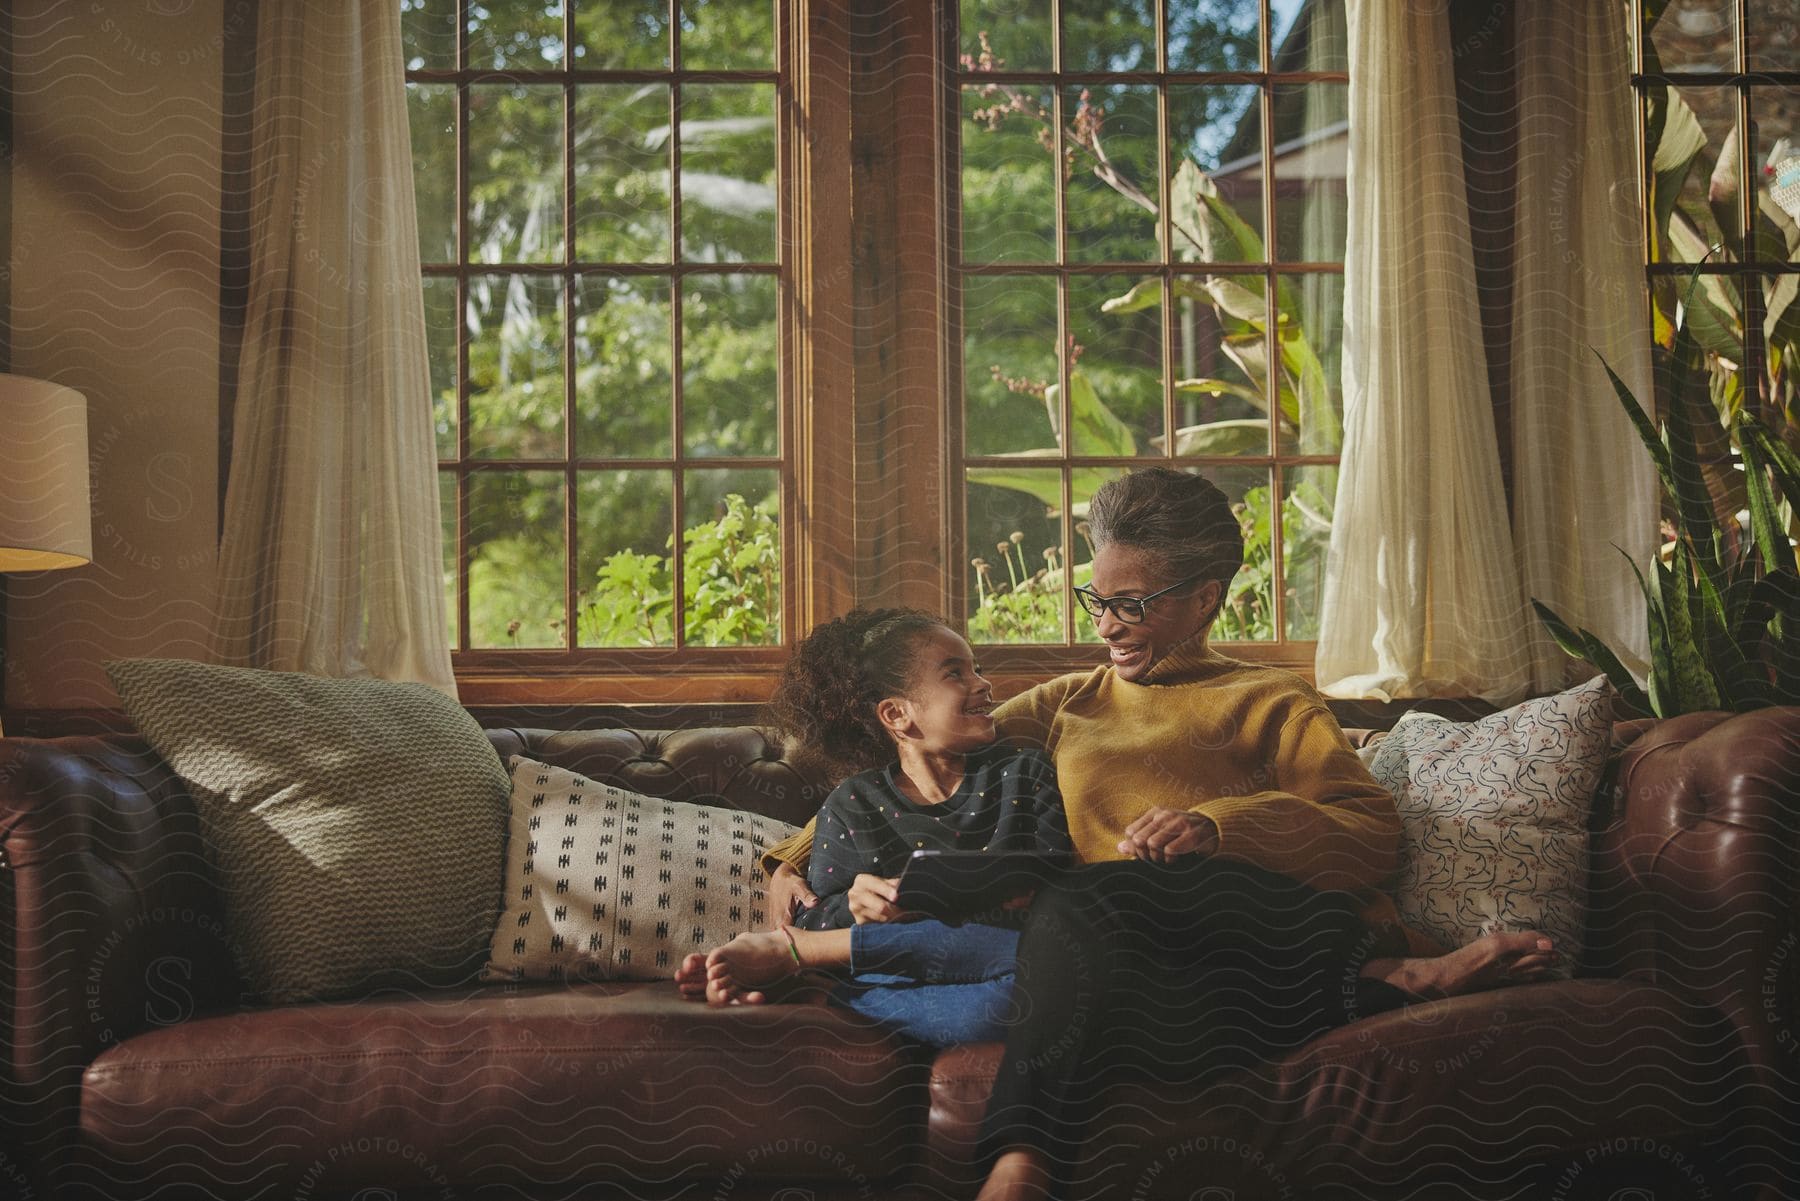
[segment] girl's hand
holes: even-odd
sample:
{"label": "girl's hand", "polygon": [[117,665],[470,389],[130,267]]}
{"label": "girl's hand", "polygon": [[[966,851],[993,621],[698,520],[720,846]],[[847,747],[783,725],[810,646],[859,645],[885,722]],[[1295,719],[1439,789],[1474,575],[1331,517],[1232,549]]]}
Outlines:
{"label": "girl's hand", "polygon": [[1209,818],[1195,813],[1157,807],[1148,811],[1128,826],[1117,848],[1121,853],[1146,861],[1167,863],[1189,854],[1210,854],[1217,850],[1219,841],[1218,828]]}
{"label": "girl's hand", "polygon": [[884,878],[867,873],[857,875],[847,896],[851,913],[857,924],[895,921],[905,916],[905,912],[893,903],[897,895],[898,878]]}
{"label": "girl's hand", "polygon": [[806,880],[790,864],[781,863],[770,876],[767,892],[769,907],[769,929],[774,930],[792,923],[799,913],[812,908],[819,899],[808,886]]}

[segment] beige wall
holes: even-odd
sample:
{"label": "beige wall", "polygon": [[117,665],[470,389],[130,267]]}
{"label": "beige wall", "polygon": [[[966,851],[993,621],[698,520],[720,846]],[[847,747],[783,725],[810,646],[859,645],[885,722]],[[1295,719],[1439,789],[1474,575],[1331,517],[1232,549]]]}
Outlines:
{"label": "beige wall", "polygon": [[12,257],[13,372],[74,386],[88,398],[95,563],[69,571],[9,577],[5,698],[8,709],[109,706],[117,702],[99,665],[112,656],[202,654],[216,557],[219,323],[220,113],[223,0],[13,0],[15,89]]}

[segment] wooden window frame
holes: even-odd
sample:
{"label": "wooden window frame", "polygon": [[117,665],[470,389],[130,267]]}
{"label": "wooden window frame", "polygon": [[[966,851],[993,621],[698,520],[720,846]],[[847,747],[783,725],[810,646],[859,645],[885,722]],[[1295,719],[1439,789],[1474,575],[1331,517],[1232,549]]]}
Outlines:
{"label": "wooden window frame", "polygon": [[[782,127],[804,132],[781,140],[778,157],[785,175],[781,230],[792,276],[785,297],[783,448],[784,646],[743,650],[694,648],[679,659],[667,649],[587,650],[546,663],[544,653],[479,652],[479,661],[457,654],[460,695],[471,706],[754,703],[770,695],[791,641],[853,606],[909,605],[954,615],[962,613],[968,586],[956,564],[964,541],[958,329],[951,300],[952,176],[945,163],[960,118],[953,0],[894,5],[888,0],[790,0],[779,23],[783,72],[777,101]],[[1056,674],[1095,667],[1100,657],[1091,644],[983,647],[982,657],[1002,696]],[[1311,678],[1313,642],[1224,643],[1234,657],[1288,667]],[[1193,81],[1279,85],[1345,81],[1345,74],[1259,72],[1193,76]],[[1281,469],[1313,458],[1271,455],[1224,465],[1263,467],[1279,490]],[[1269,263],[1251,268],[1268,277],[1342,265]],[[1273,162],[1271,114],[1263,106],[1263,162]],[[1265,228],[1272,228],[1273,187],[1264,187]],[[1212,461],[1140,456],[1133,464]],[[1090,463],[1065,457],[1048,462],[1065,469]]]}
{"label": "wooden window frame", "polygon": [[[849,163],[836,147],[848,140],[849,71],[846,27],[830,3],[797,0],[776,5],[778,54],[774,71],[683,71],[678,61],[655,71],[500,71],[466,68],[408,71],[408,81],[456,86],[458,97],[458,263],[424,267],[425,277],[456,278],[460,298],[472,276],[529,273],[562,278],[566,305],[582,273],[666,276],[735,273],[771,274],[770,268],[682,262],[675,246],[669,264],[587,264],[571,257],[576,237],[572,105],[565,99],[563,137],[564,261],[542,264],[488,264],[469,261],[466,224],[468,87],[483,83],[554,83],[566,89],[593,82],[772,82],[776,88],[779,257],[772,273],[786,284],[781,288],[777,455],[757,458],[689,459],[678,440],[665,458],[593,459],[575,457],[572,428],[565,428],[565,456],[559,460],[472,459],[468,450],[467,337],[458,331],[458,456],[439,465],[458,478],[456,606],[462,640],[468,640],[468,495],[460,481],[481,472],[531,470],[563,475],[566,603],[572,604],[578,565],[575,507],[577,473],[608,468],[666,471],[676,480],[683,469],[774,469],[779,479],[782,547],[781,646],[734,648],[678,647],[630,648],[458,649],[452,654],[461,700],[470,705],[743,702],[766,698],[793,640],[852,601],[849,512],[831,499],[847,491],[852,421],[843,404],[829,401],[850,394],[849,331],[849,224],[843,204],[813,204],[813,196],[848,196]],[[565,363],[564,414],[574,412],[574,372]],[[682,488],[673,489],[673,528],[684,529]],[[675,375],[679,376],[680,313],[672,312]],[[457,62],[466,63],[467,24],[459,18]],[[677,554],[673,587],[680,596],[683,556]],[[572,7],[563,14],[565,40],[573,37]],[[671,207],[679,208],[679,188],[672,188]]]}
{"label": "wooden window frame", "polygon": [[[1630,7],[1631,77],[1636,155],[1642,193],[1647,197],[1649,173],[1643,100],[1651,87],[1730,87],[1736,92],[1736,127],[1746,134],[1737,138],[1739,180],[1758,180],[1755,139],[1747,135],[1752,128],[1750,98],[1754,88],[1783,87],[1800,90],[1800,71],[1751,71],[1748,66],[1751,17],[1749,0],[1734,0],[1735,29],[1734,71],[1667,71],[1653,74],[1645,70],[1643,0],[1634,0]],[[1653,227],[1654,215],[1645,204],[1642,224],[1646,327],[1653,329],[1656,313],[1655,283],[1658,278],[1686,278],[1693,274],[1728,277],[1737,284],[1743,305],[1744,356],[1738,372],[1753,413],[1778,429],[1781,419],[1767,390],[1767,348],[1763,329],[1765,313],[1761,288],[1749,286],[1760,276],[1800,274],[1800,263],[1789,261],[1762,261],[1754,257],[1754,238],[1746,238],[1747,258],[1737,261],[1710,261],[1699,265],[1653,261],[1662,232]],[[1759,193],[1757,186],[1739,186],[1737,198],[1739,229],[1754,230]],[[1661,380],[1657,384],[1660,402]]]}
{"label": "wooden window frame", "polygon": [[[1343,276],[1344,263],[1286,262],[1269,253],[1261,263],[1227,264],[1181,263],[1165,252],[1160,263],[1093,263],[1068,261],[1060,185],[1057,194],[1055,263],[964,264],[954,243],[959,229],[961,87],[980,73],[962,73],[956,65],[963,50],[957,21],[947,12],[939,22],[936,66],[940,80],[935,125],[941,145],[939,248],[945,282],[953,288],[960,276],[1017,274],[1057,280],[1060,297],[1067,279],[1082,274],[1127,274],[1163,280],[1165,301],[1173,278],[1211,274],[1260,275],[1271,306],[1279,278],[1311,274]],[[1173,169],[1168,156],[1166,89],[1172,85],[1252,85],[1257,88],[1262,172],[1261,206],[1266,241],[1277,227],[1273,99],[1277,90],[1317,83],[1348,85],[1348,72],[1275,72],[1270,0],[1258,5],[1261,70],[1251,72],[1148,71],[1108,72],[1062,70],[1060,2],[1051,0],[1057,70],[1006,72],[1007,81],[1051,89],[1057,108],[1070,86],[1152,85],[1158,88],[1159,240],[1170,247],[1169,198]],[[964,471],[971,467],[1019,464],[1001,457],[965,454],[963,439],[960,308],[941,293],[938,304],[945,369],[944,538],[950,564],[967,563]],[[1288,449],[1272,423],[1268,453],[1256,456],[1178,456],[1171,437],[1164,452],[1125,458],[1073,454],[1066,446],[1031,465],[1060,471],[1063,513],[1070,510],[1071,473],[1079,469],[1160,465],[1182,468],[1260,469],[1268,473],[1272,511],[1280,513],[1288,468],[1341,463],[1341,455],[1302,455]],[[981,644],[980,655],[990,674],[1011,688],[1025,686],[1055,674],[1090,668],[1100,662],[1097,645],[1075,642],[1076,624],[1088,619],[1072,603],[1065,588],[1062,644]],[[1288,668],[1311,680],[1317,641],[1288,639],[1283,540],[1278,528],[1272,541],[1274,641],[1219,642],[1236,659]],[[1163,429],[1176,429],[1173,356],[1176,344],[1174,305],[1159,305],[1163,320]],[[968,572],[949,568],[942,608],[953,615],[968,612]],[[1068,356],[1057,355],[1062,430],[1072,429]],[[1061,561],[1073,565],[1074,522],[1062,522]],[[1164,57],[1166,4],[1155,6],[1159,63]],[[1055,121],[1055,156],[1060,162],[1066,121]],[[1059,304],[1058,346],[1069,336],[1062,325],[1067,306]]]}

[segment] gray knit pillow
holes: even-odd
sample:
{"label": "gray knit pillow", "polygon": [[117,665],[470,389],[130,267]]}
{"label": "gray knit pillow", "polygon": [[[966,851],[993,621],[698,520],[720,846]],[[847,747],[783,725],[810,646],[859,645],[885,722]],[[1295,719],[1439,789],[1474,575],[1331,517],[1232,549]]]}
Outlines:
{"label": "gray knit pillow", "polygon": [[385,987],[426,987],[469,981],[481,967],[499,903],[509,777],[487,737],[459,705],[430,686],[223,667],[187,661],[140,659],[105,664],[130,718],[155,750],[189,786],[198,808],[208,852],[222,883],[228,931],[245,981],[267,1002],[284,1003],[349,995]]}

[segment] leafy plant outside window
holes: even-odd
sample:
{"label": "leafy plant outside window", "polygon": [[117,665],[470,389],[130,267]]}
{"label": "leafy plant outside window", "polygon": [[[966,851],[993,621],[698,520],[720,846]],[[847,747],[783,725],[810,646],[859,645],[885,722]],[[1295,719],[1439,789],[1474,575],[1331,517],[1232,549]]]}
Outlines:
{"label": "leafy plant outside window", "polygon": [[[1176,379],[1176,394],[1235,397],[1263,413],[1260,417],[1217,420],[1176,428],[1174,453],[1182,457],[1266,454],[1274,421],[1279,439],[1307,454],[1336,454],[1342,435],[1324,363],[1307,333],[1302,302],[1285,280],[1276,285],[1273,338],[1264,277],[1241,270],[1213,275],[1174,274],[1167,283],[1173,303],[1191,302],[1209,308],[1221,331],[1220,350],[1249,383],[1214,375]],[[1318,603],[1291,605],[1304,588],[1317,597],[1319,568],[1331,529],[1337,468],[1308,465],[1292,475],[1280,514],[1285,572],[1276,570],[1271,487],[1249,487],[1236,509],[1245,538],[1245,559],[1213,629],[1217,640],[1276,640],[1274,592],[1281,585],[1290,599],[1289,637],[1316,638]],[[1062,639],[1063,578],[1055,562],[1027,576],[1022,557],[1015,573],[1004,579],[981,557],[971,560],[977,604],[968,624],[976,642],[1053,642]],[[1182,261],[1250,264],[1267,261],[1264,240],[1222,196],[1212,178],[1191,158],[1182,158],[1171,183],[1170,231]],[[1071,429],[1066,444],[1089,456],[1130,457],[1142,453],[1130,425],[1107,404],[1091,373],[1079,364],[1084,348],[1071,338],[1061,349],[1068,384]],[[1063,136],[1065,179],[1081,164],[1128,202],[1155,215],[1159,205],[1108,152],[1105,141],[1107,114],[1084,93]],[[1026,89],[995,81],[981,86],[976,125],[994,134],[1021,120],[1034,125],[1037,142],[1049,151],[1055,144],[1052,113]],[[970,467],[969,483],[1024,493],[1041,502],[1053,516],[1061,504],[1061,478],[1043,469],[1043,451],[1019,451],[996,456],[1017,459],[1020,465]],[[986,367],[1010,392],[1040,397],[1049,425],[1049,446],[1060,443],[1061,397],[1058,382],[1006,376],[1000,364]],[[1101,303],[1100,314],[1121,317],[1162,306],[1163,280],[1150,278]],[[1092,493],[1114,473],[1077,467],[1070,474],[1071,516],[1083,519]],[[965,72],[991,72],[1005,67],[981,33],[982,54],[963,58]],[[1073,583],[1084,583],[1092,575],[1090,561],[1075,563]]]}
{"label": "leafy plant outside window", "polygon": [[[779,641],[780,537],[773,497],[753,505],[734,492],[723,499],[724,512],[714,521],[697,524],[684,530],[683,594],[687,642],[707,646],[759,645]],[[578,608],[579,634],[582,645],[633,646],[673,645],[672,609],[674,557],[623,551],[611,555],[597,571],[595,585]]]}

